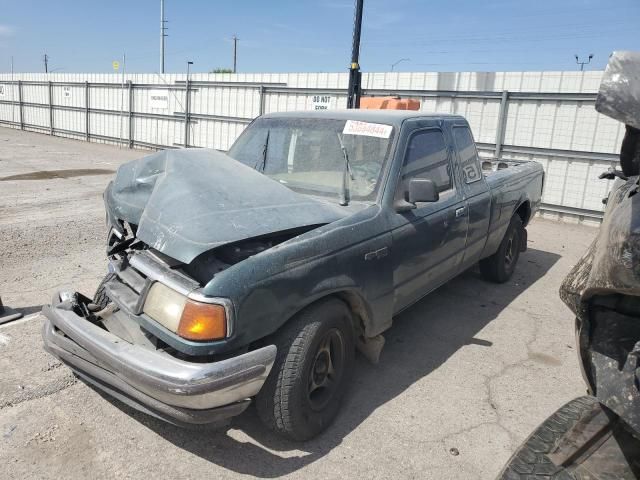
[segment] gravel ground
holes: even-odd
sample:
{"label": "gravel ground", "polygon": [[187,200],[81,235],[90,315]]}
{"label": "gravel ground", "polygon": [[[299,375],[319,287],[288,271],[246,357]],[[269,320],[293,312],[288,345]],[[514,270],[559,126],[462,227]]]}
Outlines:
{"label": "gravel ground", "polygon": [[485,283],[473,268],[399,316],[386,336],[387,344],[377,367],[358,357],[352,390],[336,423],[317,439],[299,445],[284,441],[263,430],[251,408],[224,431],[176,429],[107,399],[74,378],[68,369],[42,350],[40,335],[42,317],[37,313],[55,290],[66,284],[86,293],[92,293],[105,271],[105,232],[101,193],[118,164],[146,153],[0,128],[0,294],[5,304],[25,312],[27,319],[0,327],[0,473],[1,478],[221,478],[238,478],[243,476],[307,478],[373,478],[492,479],[533,428],[564,403],[584,392],[574,345],[573,318],[556,295],[561,280],[595,236],[596,229],[536,219],[529,229],[529,250],[522,255],[513,280],[501,286]]}

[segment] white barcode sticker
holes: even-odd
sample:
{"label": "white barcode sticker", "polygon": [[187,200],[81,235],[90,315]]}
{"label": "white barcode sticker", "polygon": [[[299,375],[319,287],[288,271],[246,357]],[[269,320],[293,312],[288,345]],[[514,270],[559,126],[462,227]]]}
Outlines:
{"label": "white barcode sticker", "polygon": [[382,138],[389,138],[393,127],[389,125],[373,123],[351,120],[347,120],[343,130],[343,134],[348,135],[358,135]]}

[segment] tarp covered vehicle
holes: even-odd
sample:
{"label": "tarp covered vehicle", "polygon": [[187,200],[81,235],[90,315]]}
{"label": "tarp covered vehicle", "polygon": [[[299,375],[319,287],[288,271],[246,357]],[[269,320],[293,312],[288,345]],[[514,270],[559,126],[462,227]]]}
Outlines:
{"label": "tarp covered vehicle", "polygon": [[565,279],[560,290],[560,296],[576,316],[576,336],[579,349],[579,359],[590,396],[579,398],[565,405],[540,426],[514,455],[500,478],[509,479],[542,478],[567,479],[640,479],[640,175],[640,53],[616,52],[610,59],[596,103],[596,110],[626,123],[626,134],[622,144],[620,161],[622,169],[605,172],[601,177],[616,181],[606,201],[605,216],[597,237],[585,254]]}
{"label": "tarp covered vehicle", "polygon": [[122,166],[104,194],[109,228],[108,253],[111,271],[92,300],[77,293],[59,293],[45,309],[44,345],[86,381],[134,407],[176,424],[210,423],[239,414],[255,397],[258,412],[267,425],[293,439],[307,439],[323,430],[336,415],[349,381],[356,346],[374,361],[383,345],[382,333],[391,326],[393,316],[478,261],[486,278],[500,283],[510,279],[526,241],[526,225],[540,203],[543,171],[537,162],[480,162],[469,126],[463,117],[409,112],[351,110],[270,114],[253,121],[227,154],[201,149],[160,152]]}

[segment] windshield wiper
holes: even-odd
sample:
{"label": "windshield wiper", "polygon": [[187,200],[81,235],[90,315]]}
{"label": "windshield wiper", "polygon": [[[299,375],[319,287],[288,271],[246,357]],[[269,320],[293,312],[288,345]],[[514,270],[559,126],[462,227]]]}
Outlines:
{"label": "windshield wiper", "polygon": [[344,159],[344,166],[342,182],[342,187],[340,199],[339,204],[345,206],[349,205],[350,197],[349,179],[354,180],[354,177],[351,170],[348,154],[342,139],[340,133],[337,133],[338,138],[343,155]]}
{"label": "windshield wiper", "polygon": [[[268,149],[270,133],[270,130],[268,130],[263,148],[262,154],[261,167],[259,171],[263,174],[266,167]],[[258,164],[257,163],[253,169],[258,170]]]}

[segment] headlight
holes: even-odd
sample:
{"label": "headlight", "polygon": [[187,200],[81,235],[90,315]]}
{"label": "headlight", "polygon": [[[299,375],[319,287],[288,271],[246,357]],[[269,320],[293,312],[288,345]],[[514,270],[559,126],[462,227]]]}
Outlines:
{"label": "headlight", "polygon": [[144,313],[175,333],[186,339],[200,341],[208,341],[221,339],[227,336],[227,325],[226,310],[223,305],[205,303],[192,300],[161,283],[155,282],[149,290],[143,309]]}

